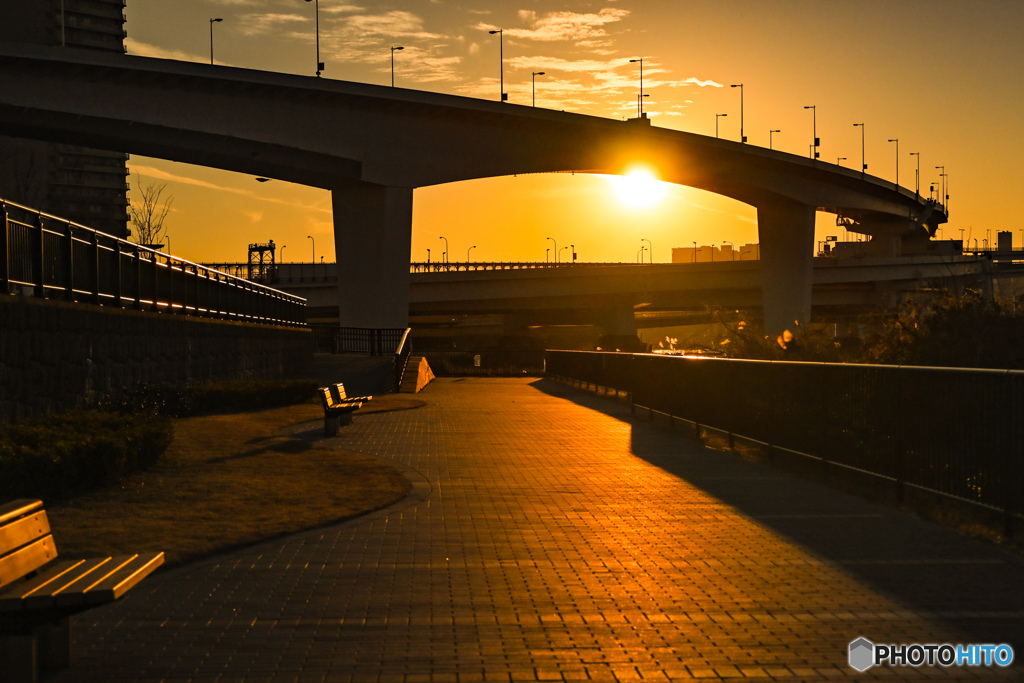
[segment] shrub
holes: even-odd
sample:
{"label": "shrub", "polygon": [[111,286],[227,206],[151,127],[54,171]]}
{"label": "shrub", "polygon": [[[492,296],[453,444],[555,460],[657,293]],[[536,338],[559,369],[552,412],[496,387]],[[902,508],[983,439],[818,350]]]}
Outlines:
{"label": "shrub", "polygon": [[118,410],[130,412],[143,412],[180,417],[203,414],[239,412],[285,406],[311,400],[318,385],[311,379],[291,380],[237,380],[214,382],[185,387],[172,385],[144,385],[126,396],[115,406]]}
{"label": "shrub", "polygon": [[148,414],[127,414],[98,409],[78,409],[62,414],[27,420],[0,428],[0,499],[28,497],[50,500],[67,498],[77,493],[112,483],[126,474],[151,466],[170,445],[174,428],[169,418]]}

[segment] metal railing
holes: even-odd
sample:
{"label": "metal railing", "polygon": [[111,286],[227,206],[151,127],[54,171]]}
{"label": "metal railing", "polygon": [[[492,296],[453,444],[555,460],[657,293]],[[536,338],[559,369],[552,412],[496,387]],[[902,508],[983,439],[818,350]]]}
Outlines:
{"label": "metal railing", "polygon": [[545,361],[545,354],[544,350],[522,349],[498,349],[479,351],[422,351],[417,354],[426,358],[434,374],[440,377],[463,376],[506,377],[539,376],[544,375]]}
{"label": "metal railing", "polygon": [[893,481],[901,495],[909,486],[1002,511],[1009,534],[1012,519],[1021,515],[1024,498],[1024,375],[1022,371],[760,361],[634,354],[547,351],[547,373],[631,393],[634,404],[782,449],[809,455],[822,462],[873,474]]}
{"label": "metal railing", "polygon": [[400,390],[403,379],[412,350],[411,329],[407,328],[404,332],[398,345],[395,351],[394,366],[394,390],[397,394]]}
{"label": "metal railing", "polygon": [[37,297],[143,310],[172,312],[198,316],[265,324],[297,326],[305,325],[305,299],[237,278],[21,205],[0,200],[0,216],[3,220],[3,233],[0,237],[0,294],[20,293]]}
{"label": "metal railing", "polygon": [[322,325],[311,325],[316,352],[333,353],[351,353],[374,356],[395,354],[407,328],[359,328]]}

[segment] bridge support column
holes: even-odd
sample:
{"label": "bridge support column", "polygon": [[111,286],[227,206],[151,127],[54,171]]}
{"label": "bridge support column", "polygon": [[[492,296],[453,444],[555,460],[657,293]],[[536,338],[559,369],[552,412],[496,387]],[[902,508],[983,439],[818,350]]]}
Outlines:
{"label": "bridge support column", "polygon": [[408,326],[413,189],[362,183],[353,184],[333,189],[332,195],[340,325],[344,327],[373,328],[404,328]]}
{"label": "bridge support column", "polygon": [[762,285],[762,299],[765,333],[776,336],[787,329],[797,335],[810,321],[813,275],[815,208],[786,200],[775,199],[757,207]]}

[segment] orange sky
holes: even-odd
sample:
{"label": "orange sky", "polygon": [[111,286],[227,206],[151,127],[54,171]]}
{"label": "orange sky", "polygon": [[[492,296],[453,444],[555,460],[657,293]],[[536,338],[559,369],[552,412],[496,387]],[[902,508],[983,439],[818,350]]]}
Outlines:
{"label": "orange sky", "polygon": [[[740,109],[738,82],[744,84],[743,122],[748,144],[768,146],[771,129],[775,149],[807,155],[813,131],[809,105],[816,105],[821,160],[856,168],[861,162],[861,129],[851,124],[864,122],[868,173],[893,181],[897,159],[893,138],[899,138],[899,182],[914,188],[915,152],[920,152],[922,194],[939,178],[938,164],[948,171],[951,217],[941,237],[993,239],[997,230],[1010,229],[1019,247],[1024,226],[1008,201],[1024,183],[1024,138],[1018,129],[1024,105],[1018,37],[1024,29],[1024,3],[1013,0],[970,3],[951,0],[774,0],[650,0],[524,4],[409,0],[367,3],[320,0],[321,60],[327,63],[323,77],[390,85],[390,46],[404,46],[395,56],[396,86],[493,99],[500,93],[497,27],[504,29],[504,82],[512,103],[530,105],[532,71],[546,72],[536,78],[537,106],[620,119],[635,116],[640,70],[628,60],[644,57],[645,106],[655,125],[714,136],[717,113],[722,138],[739,139]],[[412,259],[439,258],[447,236],[452,260],[464,260],[471,246],[473,260],[544,260],[553,236],[560,249],[573,243],[582,261],[634,261],[649,238],[655,261],[669,261],[671,247],[757,241],[755,211],[739,202],[688,188],[666,185],[662,197],[649,206],[632,206],[606,177],[552,174],[472,181],[415,190]],[[247,244],[272,240],[285,249],[282,260],[334,259],[330,199],[326,191],[143,157],[131,157],[132,184],[165,183],[174,200],[167,224],[172,252],[195,261],[245,261]],[[214,25],[214,54],[218,64],[309,75],[315,70],[314,4],[290,0],[128,0],[128,48],[131,54],[210,62],[210,17],[225,19]],[[837,233],[832,215],[819,214],[818,238]]]}

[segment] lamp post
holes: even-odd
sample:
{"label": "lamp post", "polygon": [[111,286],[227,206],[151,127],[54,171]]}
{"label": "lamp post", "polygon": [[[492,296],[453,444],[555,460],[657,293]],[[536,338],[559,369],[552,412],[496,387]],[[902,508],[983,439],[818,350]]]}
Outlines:
{"label": "lamp post", "polygon": [[213,40],[213,24],[218,23],[223,21],[223,18],[209,18],[210,26],[210,64],[213,65],[214,63]]}
{"label": "lamp post", "polygon": [[747,139],[744,133],[744,123],[743,87],[744,87],[742,83],[729,86],[733,88],[739,87],[741,95],[741,143],[745,143]]}
{"label": "lamp post", "polygon": [[640,63],[640,98],[642,98],[638,100],[638,117],[641,117],[643,112],[642,108],[643,86],[643,57],[638,59],[630,59],[630,63]]}
{"label": "lamp post", "polygon": [[721,114],[716,114],[716,138],[720,137],[719,136],[719,120],[721,117],[725,117],[728,115],[724,113]]}
{"label": "lamp post", "polygon": [[507,99],[507,95],[504,91],[503,82],[503,29],[498,29],[494,30],[490,30],[489,35],[499,34],[499,52],[500,74],[500,84],[501,94],[500,101],[505,102]]}
{"label": "lamp post", "polygon": [[942,166],[935,166],[936,169],[940,170],[941,195],[939,198],[939,203],[945,206],[945,200],[948,199],[948,189],[945,183],[945,169],[944,165]]}
{"label": "lamp post", "polygon": [[442,262],[446,263],[448,260],[448,241],[446,237],[442,236],[438,238],[445,241],[445,250],[442,255]]}
{"label": "lamp post", "polygon": [[694,250],[693,255],[694,253],[693,259],[693,263],[697,263],[697,242],[693,241]]}
{"label": "lamp post", "polygon": [[898,159],[899,161],[898,142],[898,138],[896,139],[889,139],[888,142],[893,142],[896,146],[896,174],[895,189],[899,190],[899,166]]}
{"label": "lamp post", "polygon": [[532,106],[535,107],[535,100],[536,102],[535,93],[535,77],[538,75],[545,75],[545,72],[532,72]]}
{"label": "lamp post", "polygon": [[556,262],[560,262],[560,252],[569,247],[561,247],[563,248],[559,249],[558,253],[556,256]]}
{"label": "lamp post", "polygon": [[281,250],[281,262],[284,263],[284,249],[285,249],[287,245],[282,245]]}
{"label": "lamp post", "polygon": [[776,129],[774,130],[770,129],[770,150],[773,149],[773,134],[776,132],[781,132],[781,130]]}
{"label": "lamp post", "polygon": [[839,163],[843,160],[847,160],[849,158],[845,157],[837,157],[837,165],[842,165]]}
{"label": "lamp post", "polygon": [[865,154],[865,123],[854,123],[853,126],[856,127],[861,127],[862,131],[862,176],[864,175],[868,167],[866,163]]}
{"label": "lamp post", "polygon": [[404,46],[393,46],[390,48],[391,52],[391,86],[394,87],[394,52],[404,50]]}
{"label": "lamp post", "polygon": [[315,241],[313,237],[311,236],[306,236],[310,239],[311,239],[312,247],[312,261],[315,265]]}
{"label": "lamp post", "polygon": [[572,263],[575,264],[577,256],[575,249],[575,245],[574,244],[570,244],[572,259]]}
{"label": "lamp post", "polygon": [[915,176],[915,195],[918,196],[920,195],[920,152],[912,152],[908,154],[917,157],[917,166]]}
{"label": "lamp post", "polygon": [[814,159],[820,158],[817,149],[820,145],[820,141],[816,133],[816,105],[810,105],[808,106],[804,106],[804,109],[812,109],[812,153],[811,158]]}
{"label": "lamp post", "polygon": [[650,240],[645,238],[641,238],[642,243],[644,241],[648,242],[649,259],[652,264],[653,264],[653,248],[652,244]]}
{"label": "lamp post", "polygon": [[650,95],[646,93],[642,95],[642,96],[638,94],[638,100],[637,104],[638,112],[638,117],[640,116],[641,112],[641,98],[646,98]]}
{"label": "lamp post", "polygon": [[[316,76],[320,77],[321,73],[325,68],[324,63],[320,61],[319,42],[319,17],[318,0],[315,0],[315,8],[316,32],[316,59],[317,65]],[[306,2],[310,2],[314,0],[305,0]]]}
{"label": "lamp post", "polygon": [[735,261],[735,248],[734,244],[730,241],[726,240],[723,240],[722,243],[725,244],[727,243],[730,244],[732,256],[732,261]]}
{"label": "lamp post", "polygon": [[550,261],[550,248],[546,248],[545,263],[549,263]]}
{"label": "lamp post", "polygon": [[467,264],[469,263],[470,259],[470,253],[473,248],[477,248],[475,244],[467,249]]}
{"label": "lamp post", "polygon": [[551,240],[553,243],[556,254],[556,263],[558,263],[558,259],[557,242],[552,237],[548,237],[545,239]]}
{"label": "lamp post", "polygon": [[638,263],[642,263],[643,256],[642,255],[645,250],[646,250],[646,246],[642,246],[640,250],[638,250],[637,255],[637,261]]}

